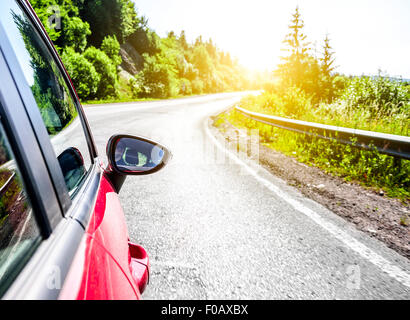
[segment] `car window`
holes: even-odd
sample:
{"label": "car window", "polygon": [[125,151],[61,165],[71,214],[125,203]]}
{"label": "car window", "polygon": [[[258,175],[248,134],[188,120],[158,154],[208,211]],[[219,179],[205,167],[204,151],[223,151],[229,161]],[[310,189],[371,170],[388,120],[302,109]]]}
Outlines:
{"label": "car window", "polygon": [[24,190],[21,178],[6,136],[0,123],[0,296],[4,293],[30,256],[41,240],[40,231],[35,221],[33,212],[29,201]]}
{"label": "car window", "polygon": [[40,36],[30,21],[14,0],[3,0],[0,15],[0,20],[4,27],[24,74],[33,94],[52,143],[55,153],[60,165],[69,192],[72,196],[81,184],[91,166],[92,162],[83,126],[74,101],[59,67]]}

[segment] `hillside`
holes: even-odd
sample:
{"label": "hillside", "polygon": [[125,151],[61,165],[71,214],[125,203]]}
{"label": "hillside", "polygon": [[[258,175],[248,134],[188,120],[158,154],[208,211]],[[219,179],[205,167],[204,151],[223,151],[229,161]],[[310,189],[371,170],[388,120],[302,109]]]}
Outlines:
{"label": "hillside", "polygon": [[30,0],[31,3],[57,48],[82,100],[145,98],[167,98],[176,96],[248,89],[251,83],[244,77],[245,71],[230,54],[222,51],[216,47],[211,39],[205,40],[199,35],[194,43],[188,43],[184,30],[178,36],[173,32],[162,38],[148,26],[146,17],[140,16],[132,0],[105,0],[95,1],[73,0]]}

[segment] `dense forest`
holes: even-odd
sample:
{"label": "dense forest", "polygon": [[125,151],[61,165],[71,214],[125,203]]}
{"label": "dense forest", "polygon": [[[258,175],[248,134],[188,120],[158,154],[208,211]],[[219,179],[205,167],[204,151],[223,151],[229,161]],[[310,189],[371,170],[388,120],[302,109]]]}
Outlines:
{"label": "dense forest", "polygon": [[221,92],[246,89],[250,87],[250,83],[245,77],[242,67],[229,54],[217,48],[211,39],[205,40],[199,35],[193,44],[188,42],[184,30],[178,35],[171,31],[163,39],[148,27],[146,18],[139,15],[132,0],[98,0],[94,1],[76,0],[29,0],[55,45],[75,85],[81,100],[147,98],[165,98],[184,95]]}

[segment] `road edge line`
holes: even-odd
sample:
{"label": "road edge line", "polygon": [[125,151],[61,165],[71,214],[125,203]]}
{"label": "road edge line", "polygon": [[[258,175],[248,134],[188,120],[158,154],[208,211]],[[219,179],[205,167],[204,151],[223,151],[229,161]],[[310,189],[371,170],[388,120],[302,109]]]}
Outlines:
{"label": "road edge line", "polygon": [[331,234],[349,248],[393,278],[407,287],[410,288],[410,274],[386,259],[332,223],[326,220],[318,214],[304,205],[300,202],[290,197],[282,190],[271,182],[257,174],[258,173],[229,150],[220,144],[216,138],[211,132],[209,128],[209,117],[204,122],[204,128],[205,132],[217,148],[218,148],[226,154],[236,163],[241,166],[259,182],[286,202],[296,210],[308,217]]}

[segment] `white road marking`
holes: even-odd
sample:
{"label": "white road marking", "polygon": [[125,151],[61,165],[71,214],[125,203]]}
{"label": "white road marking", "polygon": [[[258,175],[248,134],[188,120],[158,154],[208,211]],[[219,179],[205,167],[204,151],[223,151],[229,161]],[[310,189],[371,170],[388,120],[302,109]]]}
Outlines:
{"label": "white road marking", "polygon": [[342,230],[332,223],[326,220],[318,214],[304,205],[300,202],[292,198],[285,192],[269,181],[263,178],[253,169],[234,154],[223,146],[219,142],[210,131],[206,120],[204,123],[204,128],[207,135],[220,150],[224,152],[236,163],[240,165],[259,182],[285,201],[295,209],[308,217],[343,243],[349,248],[379,268],[384,272],[404,285],[410,288],[410,274],[400,268],[384,258],[350,235]]}

